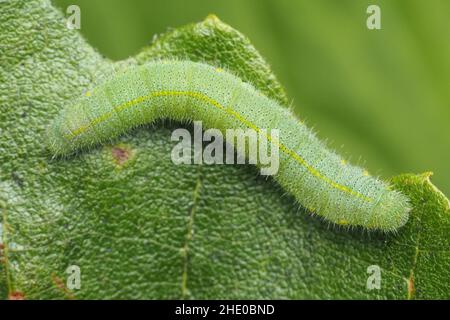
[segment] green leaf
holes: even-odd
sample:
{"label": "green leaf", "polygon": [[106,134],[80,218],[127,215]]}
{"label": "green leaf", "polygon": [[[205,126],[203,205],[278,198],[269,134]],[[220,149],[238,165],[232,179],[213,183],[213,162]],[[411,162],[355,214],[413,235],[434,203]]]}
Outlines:
{"label": "green leaf", "polygon": [[[0,297],[49,298],[310,298],[450,298],[450,217],[448,200],[430,183],[429,174],[400,176],[392,179],[393,185],[410,197],[414,207],[409,223],[395,234],[370,233],[331,226],[304,211],[270,179],[266,181],[253,166],[175,166],[170,160],[172,130],[181,124],[166,122],[135,130],[111,144],[65,159],[52,159],[45,147],[45,129],[60,109],[116,70],[154,59],[172,57],[206,62],[229,69],[267,94],[283,103],[287,101],[284,91],[265,62],[245,37],[212,16],[201,23],[174,30],[159,38],[135,58],[115,63],[104,59],[83,40],[76,31],[66,29],[63,17],[48,1],[16,1],[0,2],[0,43],[2,54],[0,65],[0,193],[1,227]],[[381,289],[367,290],[367,268],[372,265],[381,267]],[[66,287],[67,267],[78,265],[81,271],[81,290]]]}

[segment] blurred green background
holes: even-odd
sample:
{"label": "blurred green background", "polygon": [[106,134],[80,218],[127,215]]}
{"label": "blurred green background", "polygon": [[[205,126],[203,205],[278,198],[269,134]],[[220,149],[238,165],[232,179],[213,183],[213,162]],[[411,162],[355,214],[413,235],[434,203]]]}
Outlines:
{"label": "blurred green background", "polygon": [[[433,171],[435,184],[449,196],[450,194],[450,0],[388,0],[384,1],[334,0],[188,0],[166,0],[160,1],[138,0],[54,0],[63,11],[72,3],[81,7],[81,32],[102,54],[114,60],[123,59],[135,54],[144,46],[149,44],[153,36],[179,26],[203,20],[209,13],[214,13],[222,20],[245,34],[268,61],[292,100],[296,113],[318,132],[319,137],[328,138],[332,147],[355,163],[366,166],[373,174],[386,178],[399,173]],[[369,4],[378,4],[381,9],[382,30],[368,30],[366,26],[366,10]]]}

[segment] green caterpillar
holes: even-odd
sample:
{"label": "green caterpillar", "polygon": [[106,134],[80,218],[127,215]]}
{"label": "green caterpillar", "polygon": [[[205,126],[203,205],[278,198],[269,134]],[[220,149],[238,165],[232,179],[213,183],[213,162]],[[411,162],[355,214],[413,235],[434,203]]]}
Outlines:
{"label": "green caterpillar", "polygon": [[300,123],[290,111],[260,93],[251,85],[229,73],[209,65],[185,61],[158,61],[139,66],[117,75],[99,86],[75,103],[62,111],[49,128],[49,147],[55,155],[64,155],[111,139],[134,127],[164,118],[182,121],[201,120],[206,129],[215,128],[223,132],[227,129],[253,129],[259,132],[262,128],[279,130],[278,146],[280,151],[279,170],[273,177],[284,189],[294,196],[299,203],[314,213],[336,224],[392,231],[407,223],[410,208],[408,198],[399,192],[390,189],[389,185],[371,176],[363,169],[348,164],[336,154],[326,148],[304,124]]}

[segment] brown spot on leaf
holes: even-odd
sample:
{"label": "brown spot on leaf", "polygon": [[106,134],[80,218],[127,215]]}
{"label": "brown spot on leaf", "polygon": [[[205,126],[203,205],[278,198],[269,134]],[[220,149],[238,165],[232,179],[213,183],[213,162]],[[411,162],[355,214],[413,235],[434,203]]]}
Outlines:
{"label": "brown spot on leaf", "polygon": [[133,157],[134,153],[133,151],[129,146],[125,145],[117,145],[112,148],[111,151],[112,156],[116,165],[121,167],[129,161]]}
{"label": "brown spot on leaf", "polygon": [[410,299],[414,298],[415,290],[414,282],[414,278],[412,274],[408,280],[408,299]]}
{"label": "brown spot on leaf", "polygon": [[8,300],[25,300],[25,297],[23,293],[19,291],[13,291],[15,292],[11,292],[8,297]]}
{"label": "brown spot on leaf", "polygon": [[76,298],[75,297],[72,292],[68,289],[64,282],[61,278],[54,274],[52,274],[51,277],[52,281],[58,289],[60,289],[65,294],[67,298],[72,300]]}

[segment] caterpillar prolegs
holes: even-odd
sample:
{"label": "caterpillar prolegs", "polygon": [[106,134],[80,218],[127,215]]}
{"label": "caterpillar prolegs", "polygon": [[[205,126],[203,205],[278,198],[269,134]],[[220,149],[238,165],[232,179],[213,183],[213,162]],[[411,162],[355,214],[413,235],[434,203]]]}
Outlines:
{"label": "caterpillar prolegs", "polygon": [[49,141],[52,152],[57,155],[68,154],[85,147],[103,142],[117,136],[134,127],[163,118],[183,121],[201,120],[205,129],[216,128],[223,132],[227,129],[279,129],[279,169],[273,178],[303,206],[327,220],[340,225],[361,226],[369,229],[394,230],[405,224],[408,219],[409,201],[406,196],[390,188],[388,184],[371,176],[363,169],[346,163],[343,159],[329,149],[303,124],[287,109],[260,93],[251,85],[230,73],[206,64],[183,61],[159,61],[132,68],[111,78],[62,111],[49,128]]}

